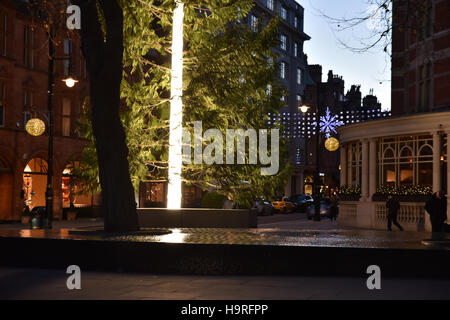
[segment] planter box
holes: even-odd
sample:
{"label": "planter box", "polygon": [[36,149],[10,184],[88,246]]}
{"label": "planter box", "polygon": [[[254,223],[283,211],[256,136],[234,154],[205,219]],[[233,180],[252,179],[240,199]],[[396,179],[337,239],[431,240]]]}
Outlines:
{"label": "planter box", "polygon": [[[431,195],[399,195],[401,196],[396,196],[400,203],[401,202],[425,202],[430,199]],[[375,194],[372,197],[372,201],[377,202],[386,202],[387,200],[387,195]]]}
{"label": "planter box", "polygon": [[342,201],[359,201],[361,197],[361,195],[339,195],[339,200]]}
{"label": "planter box", "polygon": [[177,210],[162,208],[137,208],[140,227],[149,228],[257,228],[257,215],[256,210],[226,209],[181,208]]}

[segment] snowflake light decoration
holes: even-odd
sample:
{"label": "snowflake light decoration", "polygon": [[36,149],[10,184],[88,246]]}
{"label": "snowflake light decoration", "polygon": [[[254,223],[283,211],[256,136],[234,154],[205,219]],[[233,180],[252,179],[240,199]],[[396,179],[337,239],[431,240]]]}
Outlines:
{"label": "snowflake light decoration", "polygon": [[344,125],[344,123],[340,121],[337,115],[332,115],[329,109],[329,107],[327,107],[326,111],[325,116],[320,116],[320,124],[319,122],[320,132],[326,133],[325,134],[326,138],[330,138],[332,132],[336,134],[337,134],[336,128],[340,126]]}

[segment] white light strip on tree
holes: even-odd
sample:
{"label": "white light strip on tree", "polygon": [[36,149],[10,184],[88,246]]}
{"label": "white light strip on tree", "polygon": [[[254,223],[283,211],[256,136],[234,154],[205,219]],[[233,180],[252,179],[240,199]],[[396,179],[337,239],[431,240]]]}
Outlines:
{"label": "white light strip on tree", "polygon": [[176,0],[176,6],[173,15],[172,59],[171,90],[170,119],[169,157],[168,185],[167,204],[167,209],[181,209],[181,183],[182,161],[182,89],[183,63],[183,34],[184,4]]}

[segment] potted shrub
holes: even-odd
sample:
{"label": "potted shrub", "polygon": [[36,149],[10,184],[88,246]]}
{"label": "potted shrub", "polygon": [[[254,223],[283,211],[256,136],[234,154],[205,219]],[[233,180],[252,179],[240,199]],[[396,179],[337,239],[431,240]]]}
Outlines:
{"label": "potted shrub", "polygon": [[76,220],[77,212],[74,206],[72,201],[70,204],[69,210],[67,212],[67,219],[68,221],[72,221]]}
{"label": "potted shrub", "polygon": [[339,190],[338,196],[340,201],[359,201],[359,200],[361,196],[361,190],[360,186],[342,186]]}
{"label": "potted shrub", "polygon": [[201,204],[202,208],[219,209],[221,209],[223,205],[224,199],[225,201],[225,196],[217,192],[213,191],[204,195],[202,199]]}
{"label": "potted shrub", "polygon": [[28,224],[30,221],[31,214],[28,204],[23,211],[21,218],[21,223],[24,224]]}
{"label": "potted shrub", "polygon": [[381,186],[377,187],[376,193],[372,197],[372,201],[384,202],[389,194],[396,196],[400,202],[425,202],[431,197],[432,193],[432,188],[428,186],[412,185],[407,186],[401,186],[397,187],[393,186]]}

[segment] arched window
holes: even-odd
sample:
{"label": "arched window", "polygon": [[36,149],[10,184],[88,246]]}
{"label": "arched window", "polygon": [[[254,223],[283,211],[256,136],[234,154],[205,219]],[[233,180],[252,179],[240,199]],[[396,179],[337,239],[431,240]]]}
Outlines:
{"label": "arched window", "polygon": [[432,140],[432,136],[428,135],[419,135],[415,136],[407,136],[381,139],[379,146],[379,180],[381,185],[395,186],[410,185],[424,185],[428,186],[432,184],[432,163],[433,157]]}
{"label": "arched window", "polygon": [[384,152],[384,157],[382,158],[387,159],[392,159],[396,158],[394,156],[394,150],[391,148],[387,148]]}
{"label": "arched window", "polygon": [[419,150],[418,165],[418,170],[417,174],[418,178],[418,184],[421,185],[432,187],[433,181],[433,162],[432,164],[433,158],[433,148],[427,144],[422,146]]}
{"label": "arched window", "polygon": [[25,205],[29,205],[30,209],[37,206],[45,206],[45,196],[47,181],[47,174],[48,164],[44,159],[40,158],[32,158],[27,164],[24,169],[23,176],[23,183],[24,199]]}

